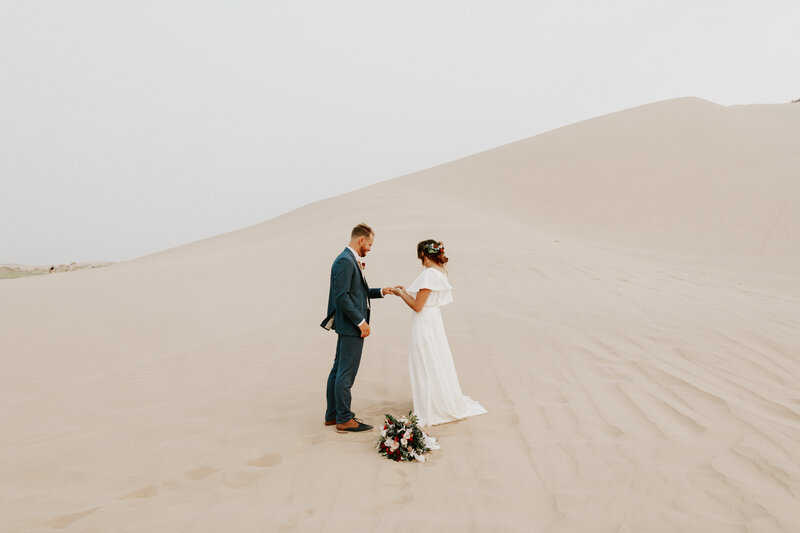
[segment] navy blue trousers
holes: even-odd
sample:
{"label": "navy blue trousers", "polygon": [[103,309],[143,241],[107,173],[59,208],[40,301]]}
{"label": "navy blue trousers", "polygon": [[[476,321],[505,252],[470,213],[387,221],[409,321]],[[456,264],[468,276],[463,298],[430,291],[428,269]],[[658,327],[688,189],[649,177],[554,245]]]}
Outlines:
{"label": "navy blue trousers", "polygon": [[362,337],[339,335],[338,338],[334,363],[327,381],[327,407],[325,420],[336,420],[340,425],[354,418],[354,414],[351,410],[351,389],[360,364],[364,341]]}

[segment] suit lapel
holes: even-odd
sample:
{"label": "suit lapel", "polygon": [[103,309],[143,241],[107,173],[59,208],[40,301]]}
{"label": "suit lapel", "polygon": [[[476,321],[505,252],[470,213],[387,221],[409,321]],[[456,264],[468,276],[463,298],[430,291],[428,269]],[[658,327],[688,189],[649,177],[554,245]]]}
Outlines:
{"label": "suit lapel", "polygon": [[349,256],[351,260],[354,264],[360,275],[363,285],[368,288],[368,284],[366,280],[364,272],[359,264],[357,259],[354,255],[349,248],[345,248],[344,252]]}

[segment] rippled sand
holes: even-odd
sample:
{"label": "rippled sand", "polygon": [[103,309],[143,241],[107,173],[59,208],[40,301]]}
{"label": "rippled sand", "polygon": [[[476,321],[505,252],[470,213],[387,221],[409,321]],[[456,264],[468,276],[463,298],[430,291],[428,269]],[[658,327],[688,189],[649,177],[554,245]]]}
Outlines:
{"label": "rippled sand", "polygon": [[[722,107],[699,99],[677,99],[612,114],[308,206],[269,222],[107,268],[0,282],[0,531],[370,531],[404,529],[421,531],[674,532],[800,532],[800,207],[800,105]],[[442,446],[423,464],[391,464],[374,451],[375,434],[342,435],[323,425],[325,380],[334,356],[335,337],[318,327],[325,311],[330,263],[346,244],[350,227],[364,220],[378,233],[365,271],[373,287],[410,282],[418,271],[415,242],[432,236],[445,241],[456,302],[443,310],[463,391],[486,406],[490,414],[432,429]],[[372,328],[354,390],[354,411],[375,425],[387,411],[398,415],[411,407],[406,356],[410,312],[398,299],[374,302]]]}

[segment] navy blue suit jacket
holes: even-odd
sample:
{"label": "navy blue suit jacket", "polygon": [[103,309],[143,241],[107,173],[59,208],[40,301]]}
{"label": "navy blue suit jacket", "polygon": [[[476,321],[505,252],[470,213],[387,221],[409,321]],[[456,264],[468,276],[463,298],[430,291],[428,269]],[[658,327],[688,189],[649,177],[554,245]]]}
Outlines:
{"label": "navy blue suit jacket", "polygon": [[382,290],[378,288],[369,288],[351,251],[346,247],[334,261],[331,269],[330,286],[327,315],[321,326],[326,329],[334,329],[339,335],[362,336],[358,324],[365,319],[369,324],[370,314],[368,299],[383,298]]}

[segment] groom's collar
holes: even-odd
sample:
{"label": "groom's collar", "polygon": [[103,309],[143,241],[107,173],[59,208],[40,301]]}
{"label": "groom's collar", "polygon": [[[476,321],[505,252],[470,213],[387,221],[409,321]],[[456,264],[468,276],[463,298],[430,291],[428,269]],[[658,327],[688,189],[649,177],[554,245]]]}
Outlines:
{"label": "groom's collar", "polygon": [[346,248],[352,253],[355,261],[357,262],[361,262],[361,258],[360,257],[355,250],[348,245]]}

